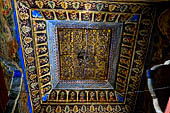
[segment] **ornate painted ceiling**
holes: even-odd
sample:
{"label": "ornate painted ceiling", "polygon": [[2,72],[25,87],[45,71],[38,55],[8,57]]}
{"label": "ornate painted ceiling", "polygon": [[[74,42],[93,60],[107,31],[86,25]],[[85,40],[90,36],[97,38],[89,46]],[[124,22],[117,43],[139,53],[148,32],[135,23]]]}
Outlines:
{"label": "ornate painted ceiling", "polygon": [[[0,60],[0,72],[4,78],[0,81],[7,84],[1,84],[1,88],[7,86],[4,94],[10,90],[10,80],[16,80],[15,72],[21,71],[20,76],[21,83],[23,74],[25,84],[18,86],[17,98],[14,105],[21,112],[46,113],[64,112],[68,113],[75,112],[79,113],[90,112],[106,112],[130,113],[135,112],[139,113],[138,107],[144,103],[149,104],[148,100],[145,102],[142,97],[143,93],[136,92],[143,89],[145,82],[145,69],[149,65],[157,64],[162,59],[168,57],[169,45],[169,26],[169,13],[168,4],[145,2],[124,1],[95,1],[51,0],[4,0],[0,2]],[[10,67],[14,64],[19,70]],[[13,111],[15,109],[6,109]]]}
{"label": "ornate painted ceiling", "polygon": [[97,112],[101,111],[106,112],[133,112],[136,101],[137,95],[135,92],[139,87],[144,68],[148,46],[150,40],[155,14],[155,9],[153,5],[142,3],[129,3],[119,2],[97,1],[73,1],[69,0],[61,1],[39,1],[35,0],[29,1],[15,0],[15,11],[16,17],[24,60],[28,86],[32,109],[33,112],[63,112]]}

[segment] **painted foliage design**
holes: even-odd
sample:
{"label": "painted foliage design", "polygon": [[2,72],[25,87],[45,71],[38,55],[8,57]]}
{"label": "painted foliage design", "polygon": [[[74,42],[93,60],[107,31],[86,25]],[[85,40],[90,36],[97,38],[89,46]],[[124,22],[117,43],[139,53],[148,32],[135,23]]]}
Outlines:
{"label": "painted foliage design", "polygon": [[[97,112],[101,111],[106,112],[129,112],[133,111],[137,95],[134,91],[138,90],[143,72],[148,45],[150,39],[150,35],[152,31],[152,27],[154,16],[155,11],[153,5],[143,4],[126,3],[112,2],[105,2],[107,1],[97,2],[92,1],[86,2],[60,1],[22,1],[16,0],[15,4],[19,26],[20,34],[24,56],[25,63],[27,71],[27,78],[29,82],[29,88],[31,99],[32,107],[34,112],[62,112],[60,111],[69,112]],[[69,21],[74,20],[96,22],[106,22],[123,23],[123,27],[121,35],[121,43],[119,59],[115,81],[115,90],[109,90],[106,89],[102,90],[61,90],[53,89],[51,84],[50,71],[49,56],[48,45],[47,41],[46,20],[67,20]],[[82,102],[87,104],[82,105]],[[96,104],[91,104],[93,102]],[[126,93],[131,92],[133,93]]]}

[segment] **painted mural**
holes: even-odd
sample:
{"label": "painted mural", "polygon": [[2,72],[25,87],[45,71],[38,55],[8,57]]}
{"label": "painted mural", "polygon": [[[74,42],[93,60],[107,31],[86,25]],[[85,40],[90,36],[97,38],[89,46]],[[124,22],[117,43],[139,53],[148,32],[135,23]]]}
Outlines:
{"label": "painted mural", "polygon": [[[13,36],[14,28],[13,30],[14,26],[13,14],[12,5],[10,1],[0,1],[0,56],[7,57],[9,57],[11,59],[15,59],[18,55],[16,54],[18,46],[16,40]],[[1,98],[4,98],[0,100],[1,105],[0,107],[4,108],[3,109],[3,113],[5,111],[6,105],[8,101],[8,93],[10,89],[10,85],[12,78],[12,73],[11,73],[6,70],[7,66],[1,61],[0,60],[1,71],[2,73],[0,75],[1,81],[0,79],[1,86],[0,91],[1,89]]]}
{"label": "painted mural", "polygon": [[28,94],[28,93],[26,89],[26,85],[25,81],[23,81],[21,91],[21,93],[18,100],[17,105],[15,112],[18,113],[30,113],[30,107],[28,101],[28,97],[29,99]]}
{"label": "painted mural", "polygon": [[1,19],[0,24],[1,39],[0,44],[2,49],[0,49],[1,50],[1,54],[4,56],[8,57],[12,60],[14,60],[18,61],[18,60],[17,56],[18,58],[17,52],[18,48],[18,44],[15,37],[15,31],[14,27],[15,29],[14,15],[13,11],[12,2],[9,0],[3,0],[2,2],[1,0],[1,5],[0,10],[1,10],[0,14],[1,12],[0,19]]}
{"label": "painted mural", "polygon": [[[12,57],[12,53],[14,52],[9,52],[7,51],[12,51],[12,49],[9,45],[11,42],[11,44],[14,43],[12,42],[17,43],[13,41],[15,40],[12,36],[11,30],[10,30],[8,22],[6,19],[6,18],[10,16],[12,17],[14,15],[10,15],[9,12],[13,12],[12,11],[10,3],[4,2],[1,1],[0,8],[1,8],[0,17],[1,21],[0,19],[0,35],[1,33],[0,37],[1,35],[0,42],[0,54],[4,55],[2,56],[6,56],[10,55],[8,56]],[[9,83],[5,83],[8,84],[7,87],[9,90]],[[5,80],[8,81],[8,79]],[[10,75],[9,78],[11,77]],[[14,28],[14,25],[13,26]]]}
{"label": "painted mural", "polygon": [[[17,34],[15,25],[14,16],[13,1],[9,0],[0,0],[0,59],[1,71],[4,73],[1,73],[1,77],[0,75],[2,81],[0,81],[2,87],[0,89],[2,92],[0,93],[5,95],[1,96],[3,95],[0,96],[5,99],[7,95],[7,98],[3,103],[1,107],[3,108],[3,112],[5,112],[8,100],[8,97],[12,89],[11,88],[13,81],[14,78],[13,78],[15,74],[14,73],[15,66],[9,66],[13,64],[12,62],[14,62],[19,65],[20,65],[21,61],[19,58],[20,57],[19,54],[18,50],[19,48],[19,42],[17,41],[16,34]],[[20,99],[20,101],[18,103],[22,104],[20,105],[28,104],[28,97],[27,93],[26,89],[21,90],[26,93],[20,93],[21,98],[24,94],[26,94],[25,97],[26,99],[24,100]],[[23,106],[19,113],[29,113],[29,109],[28,105],[24,107]],[[16,108],[18,109],[18,104]],[[13,108],[9,108],[7,109],[11,109]],[[25,84],[25,82],[22,83]]]}

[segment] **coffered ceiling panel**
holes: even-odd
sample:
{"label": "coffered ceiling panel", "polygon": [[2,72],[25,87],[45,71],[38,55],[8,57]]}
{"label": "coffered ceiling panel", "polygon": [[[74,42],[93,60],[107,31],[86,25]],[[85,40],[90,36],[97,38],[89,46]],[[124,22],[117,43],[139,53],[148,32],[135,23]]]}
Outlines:
{"label": "coffered ceiling panel", "polygon": [[96,112],[102,111],[105,112],[132,112],[135,105],[137,95],[135,92],[139,87],[144,68],[147,50],[150,39],[155,12],[155,8],[151,4],[139,3],[111,2],[107,1],[80,1],[82,2],[67,0],[63,1],[51,0],[53,1],[29,0],[30,1],[15,0],[15,6],[18,26],[25,64],[25,67],[27,71],[27,78],[29,86],[29,91],[33,112]]}

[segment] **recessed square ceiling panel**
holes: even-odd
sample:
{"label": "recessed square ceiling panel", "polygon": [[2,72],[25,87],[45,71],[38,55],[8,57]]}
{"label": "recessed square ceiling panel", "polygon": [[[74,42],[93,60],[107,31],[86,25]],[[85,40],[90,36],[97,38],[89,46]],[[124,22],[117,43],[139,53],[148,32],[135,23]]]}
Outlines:
{"label": "recessed square ceiling panel", "polygon": [[111,31],[110,29],[91,29],[85,28],[87,29],[82,29],[66,28],[68,29],[59,28],[57,30],[59,42],[59,49],[60,65],[60,69],[61,73],[60,78],[62,80],[105,80],[107,79],[107,75],[108,63],[110,45]]}
{"label": "recessed square ceiling panel", "polygon": [[[104,23],[98,22],[94,23],[90,22],[67,21],[63,21],[55,20],[57,21],[48,20],[47,23],[47,29],[48,29],[47,33],[49,38],[48,43],[50,54],[49,53],[51,63],[51,75],[53,75],[53,87],[60,89],[97,89],[105,88],[109,89],[113,89],[115,75],[116,71],[117,63],[119,52],[119,47],[121,38],[120,37],[121,29],[123,24],[117,23]],[[52,71],[56,69],[58,71]],[[112,83],[109,82],[112,81]]]}
{"label": "recessed square ceiling panel", "polygon": [[32,111],[36,113],[40,112],[44,113],[55,112],[64,112],[68,113],[73,112],[88,112],[92,113],[103,112],[115,112],[132,113],[135,106],[137,95],[136,91],[138,90],[144,69],[147,51],[150,40],[155,12],[155,8],[153,5],[142,3],[132,3],[104,1],[80,1],[67,0],[63,1],[51,0],[14,0],[15,8],[16,20],[18,23],[18,27],[26,71],[30,97],[31,101]]}

